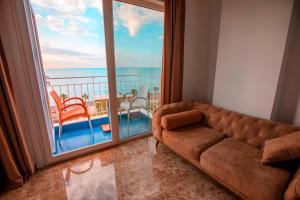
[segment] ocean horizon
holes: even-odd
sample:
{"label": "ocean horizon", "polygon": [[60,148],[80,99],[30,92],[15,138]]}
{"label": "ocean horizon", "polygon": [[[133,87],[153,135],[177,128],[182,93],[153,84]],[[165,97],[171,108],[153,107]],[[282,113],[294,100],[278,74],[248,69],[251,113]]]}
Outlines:
{"label": "ocean horizon", "polygon": [[[46,76],[50,77],[51,78],[74,77],[83,76],[107,76],[107,68],[102,68],[98,67],[100,68],[46,68],[45,70]],[[146,75],[157,76],[161,76],[161,67],[116,67],[116,74],[117,76],[122,75]]]}
{"label": "ocean horizon", "polygon": [[[49,68],[44,70],[47,77],[48,83],[49,88],[55,90],[59,95],[64,94],[69,97],[76,96],[82,96],[83,94],[87,94],[91,100],[92,99],[100,95],[108,95],[108,91],[107,68]],[[117,93],[120,94],[131,92],[132,88],[138,91],[144,86],[147,86],[149,92],[150,92],[156,89],[160,90],[161,72],[161,68],[134,67],[116,67],[116,73]],[[82,78],[71,78],[73,77],[84,77]],[[66,77],[70,77],[67,80]],[[57,78],[59,79],[52,79]]]}

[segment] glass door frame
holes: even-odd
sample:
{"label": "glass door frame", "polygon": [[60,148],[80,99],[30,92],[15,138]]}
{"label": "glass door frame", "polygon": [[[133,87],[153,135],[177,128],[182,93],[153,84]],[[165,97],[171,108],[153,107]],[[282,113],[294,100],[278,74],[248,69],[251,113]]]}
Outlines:
{"label": "glass door frame", "polygon": [[[118,28],[118,25],[114,25],[114,30],[113,34],[115,43],[114,47],[116,56],[114,57],[117,64],[115,67],[117,83],[117,94],[121,96],[125,95],[124,99],[120,100],[120,104],[119,139],[120,142],[124,142],[147,136],[152,134],[152,126],[151,122],[152,117],[152,113],[150,109],[151,105],[150,95],[155,93],[151,90],[153,86],[159,86],[160,89],[161,79],[159,84],[148,78],[152,76],[152,78],[157,75],[154,71],[141,71],[143,72],[135,71],[145,67],[140,66],[142,65],[147,66],[146,69],[149,69],[154,66],[154,70],[158,66],[160,66],[160,71],[159,78],[162,74],[161,67],[162,60],[159,64],[155,63],[154,64],[149,61],[146,64],[138,59],[142,56],[155,56],[144,51],[154,47],[146,43],[140,41],[141,34],[146,34],[142,31],[136,38],[136,34],[132,35],[128,26],[128,36],[122,37],[122,30]],[[141,12],[149,15],[154,15],[158,14],[160,18],[164,11],[164,2],[156,0],[112,0],[114,21],[118,20],[125,24],[126,20],[122,19],[120,20],[118,15],[122,15],[122,8],[129,8],[133,10],[137,13]],[[140,46],[134,46],[133,54],[131,51],[129,55],[137,55],[137,57],[130,57],[135,62],[140,64],[138,65],[132,65],[132,63],[127,62],[122,58],[122,54],[128,50],[127,48],[130,43],[134,44],[137,42]],[[134,77],[132,83],[128,84],[120,76],[124,75],[130,74]],[[148,31],[148,35],[142,35],[145,41],[147,37],[154,37],[153,35],[158,34],[155,32]],[[130,66],[136,66],[137,70],[132,70]],[[128,116],[136,114],[133,120]],[[156,52],[162,53],[162,48],[158,51]],[[163,33],[159,33],[160,37],[161,37]],[[135,90],[136,94],[131,91]],[[132,104],[134,108],[130,108]],[[152,64],[149,67],[149,62]],[[142,103],[140,101],[145,99]],[[123,38],[122,42],[119,41]],[[161,23],[164,20],[160,20]],[[133,74],[138,74],[137,76]]]}
{"label": "glass door frame", "polygon": [[55,156],[51,155],[50,158],[48,154],[49,165],[50,164],[58,162],[74,157],[92,152],[110,147],[116,146],[120,143],[118,125],[117,99],[116,92],[116,86],[115,65],[114,46],[113,23],[113,15],[112,0],[102,0],[103,15],[105,44],[106,60],[107,68],[106,66],[107,71],[108,85],[108,95],[109,97],[108,99],[109,109],[106,111],[111,113],[107,116],[110,117],[110,124],[111,128],[112,140],[110,141],[106,141],[102,143],[96,144],[91,145],[77,149],[71,151],[65,152]]}
{"label": "glass door frame", "polygon": [[[105,43],[106,55],[109,97],[112,135],[112,140],[110,141],[81,148],[60,154],[56,156],[52,155],[51,145],[48,136],[50,131],[44,126],[40,126],[38,130],[28,133],[28,138],[36,144],[34,148],[35,160],[36,162],[40,162],[38,169],[48,165],[63,161],[72,158],[99,150],[114,146],[134,139],[151,135],[151,132],[129,138],[120,141],[119,130],[117,100],[116,77],[116,73],[114,43],[113,7],[113,0],[102,0],[104,23]],[[17,2],[18,6],[24,10],[23,14],[18,13],[17,21],[20,22],[25,18],[27,22],[27,28],[22,27],[22,30],[26,32],[29,37],[23,37],[22,39],[31,44],[31,48],[34,52],[31,54],[26,55],[26,59],[31,60],[34,64],[34,66],[26,66],[27,69],[40,78],[38,74],[44,69],[41,63],[41,55],[38,37],[36,30],[34,16],[31,9],[30,0],[22,0],[24,1],[12,0]],[[163,2],[156,0],[114,0],[156,10],[163,11]],[[39,87],[31,85],[29,87],[34,88],[32,91],[37,98],[38,95],[41,99],[45,100],[47,94],[40,91],[38,88],[44,88],[44,86],[38,83]],[[46,119],[42,112],[35,112],[37,117],[44,120],[41,125],[46,125],[43,123],[53,123],[47,119]],[[33,109],[38,111],[38,107],[43,107],[44,112],[49,112],[48,106],[36,105]],[[37,132],[42,133],[40,138],[36,137]],[[26,90],[24,89],[19,91],[23,94]],[[26,86],[20,86],[21,88]]]}
{"label": "glass door frame", "polygon": [[108,77],[109,99],[109,109],[111,121],[111,125],[112,139],[113,143],[118,144],[120,140],[119,135],[119,129],[117,101],[116,75],[115,68],[115,60],[114,39],[113,16],[113,0],[104,0],[102,1],[103,5],[104,28],[105,34],[105,43],[106,53],[107,71]]}

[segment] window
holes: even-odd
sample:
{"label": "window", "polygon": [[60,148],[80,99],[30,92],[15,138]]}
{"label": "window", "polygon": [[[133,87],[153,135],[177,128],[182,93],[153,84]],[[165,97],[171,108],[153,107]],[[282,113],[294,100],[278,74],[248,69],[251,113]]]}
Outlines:
{"label": "window", "polygon": [[[151,131],[151,124],[152,112],[160,103],[160,79],[161,75],[163,22],[162,3],[158,1],[110,1],[92,0],[82,1],[30,0],[35,16],[43,66],[47,85],[52,122],[54,126],[53,135],[53,154],[58,155],[87,147],[96,146],[100,147],[106,144],[116,144],[121,140],[136,136]],[[71,106],[79,103],[78,99],[67,101],[72,97],[82,98],[91,120],[86,115],[76,115],[70,119],[71,112],[80,112],[81,106]],[[57,101],[68,107],[68,109],[61,109]],[[59,98],[55,100],[52,91],[56,92]],[[70,117],[65,121],[61,119]],[[115,52],[109,52],[112,48]]]}

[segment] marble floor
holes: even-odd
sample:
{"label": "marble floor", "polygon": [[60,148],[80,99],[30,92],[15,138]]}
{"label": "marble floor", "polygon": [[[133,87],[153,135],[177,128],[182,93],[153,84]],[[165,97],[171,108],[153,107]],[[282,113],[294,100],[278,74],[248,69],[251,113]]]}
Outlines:
{"label": "marble floor", "polygon": [[237,198],[195,167],[175,154],[164,145],[160,145],[157,151],[155,147],[155,141],[152,136],[123,144],[117,147],[98,152],[67,161],[42,170],[38,172],[21,188],[1,194],[0,199],[10,200],[23,199],[34,200],[39,199],[43,200],[50,199],[56,200],[65,199],[79,200],[83,199],[90,200],[109,200],[113,199],[136,200],[161,200],[165,199],[184,200],[202,199],[209,200],[211,199],[216,200],[236,199]]}

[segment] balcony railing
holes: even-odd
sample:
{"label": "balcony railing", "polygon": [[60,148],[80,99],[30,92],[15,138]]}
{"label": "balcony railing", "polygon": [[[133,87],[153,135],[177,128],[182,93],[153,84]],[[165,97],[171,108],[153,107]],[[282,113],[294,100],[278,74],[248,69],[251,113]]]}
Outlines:
{"label": "balcony railing", "polygon": [[[107,76],[81,76],[79,77],[47,77],[47,82],[48,92],[55,90],[62,99],[73,97],[77,96],[83,98],[86,102],[89,112],[93,116],[107,115],[108,84]],[[136,92],[139,93],[139,90],[144,86],[148,87],[148,92],[147,96],[148,102],[148,108],[150,112],[160,105],[160,76],[134,75],[118,75],[116,78],[117,95],[118,105],[125,99],[124,93],[132,93]],[[56,123],[58,115],[57,114],[56,106],[52,98],[49,96],[51,111],[52,118],[54,123]],[[131,101],[129,96],[127,100]],[[123,112],[120,109],[119,112]]]}

